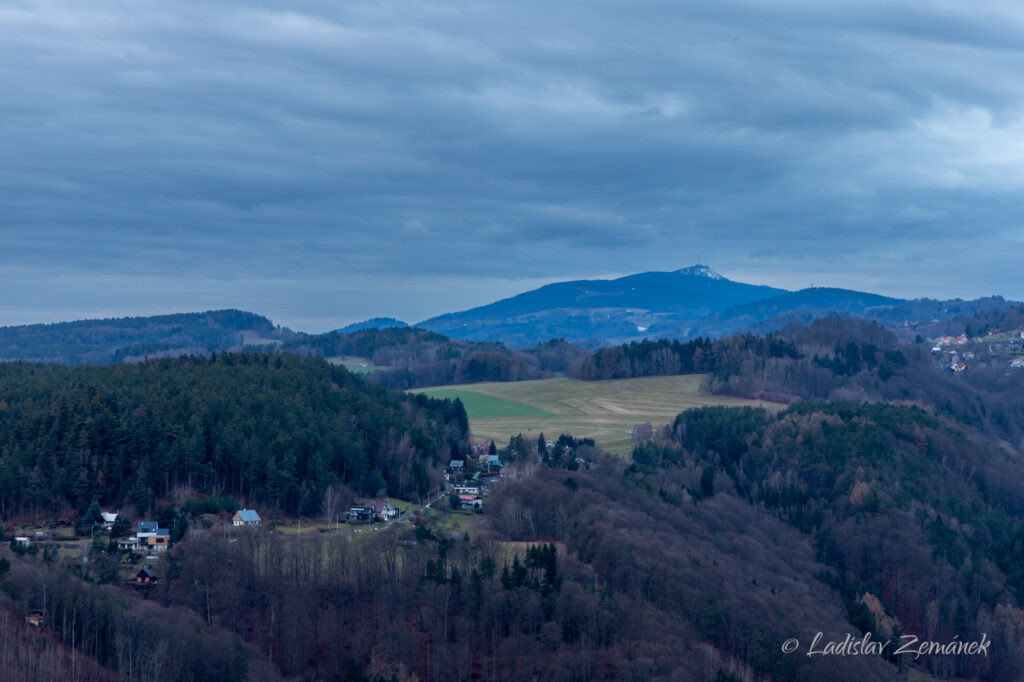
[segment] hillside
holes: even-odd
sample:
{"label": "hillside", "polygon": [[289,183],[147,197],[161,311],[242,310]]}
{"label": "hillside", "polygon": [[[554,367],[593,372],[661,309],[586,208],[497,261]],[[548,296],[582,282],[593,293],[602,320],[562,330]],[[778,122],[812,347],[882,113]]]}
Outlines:
{"label": "hillside", "polygon": [[821,310],[835,312],[862,313],[875,307],[891,307],[904,302],[902,300],[879,295],[837,288],[815,287],[787,293],[728,309],[717,316],[720,320],[729,320],[746,317],[759,320],[785,312],[803,309]]}
{"label": "hillside", "polygon": [[[881,641],[903,632],[932,641],[994,639],[999,641],[999,653],[986,656],[929,655],[912,663],[939,677],[1002,680],[1020,679],[1024,671],[1024,650],[1016,633],[1024,613],[1023,553],[1024,509],[1016,492],[1024,482],[1024,458],[958,422],[917,407],[871,403],[807,401],[774,416],[759,410],[740,411],[711,408],[680,413],[670,431],[634,452],[632,466],[623,474],[639,486],[686,509],[698,508],[726,497],[745,501],[764,516],[757,526],[768,527],[768,519],[778,519],[799,530],[815,549],[819,561],[828,566],[816,579],[833,587],[843,601],[849,624]],[[764,581],[752,567],[754,596]]]}
{"label": "hillside", "polygon": [[20,360],[69,364],[99,364],[138,360],[144,357],[168,357],[189,354],[202,354],[217,350],[239,349],[246,345],[272,344],[295,337],[296,333],[277,327],[264,316],[237,310],[212,311],[153,316],[87,320],[47,324],[0,327],[0,360]]}
{"label": "hillside", "polygon": [[83,512],[93,499],[113,509],[131,504],[142,514],[170,495],[184,492],[231,495],[248,503],[280,508],[290,513],[317,512],[329,487],[340,484],[369,496],[384,490],[394,496],[420,496],[439,483],[442,454],[464,437],[465,414],[448,403],[387,392],[321,360],[281,354],[220,354],[207,358],[182,358],[106,367],[39,366],[20,363],[0,363],[0,515],[40,512],[58,514],[68,507]]}

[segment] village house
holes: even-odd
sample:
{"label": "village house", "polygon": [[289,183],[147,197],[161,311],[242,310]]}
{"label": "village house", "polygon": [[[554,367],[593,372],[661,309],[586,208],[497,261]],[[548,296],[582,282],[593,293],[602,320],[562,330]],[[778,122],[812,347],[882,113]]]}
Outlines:
{"label": "village house", "polygon": [[149,567],[143,567],[137,574],[135,578],[135,584],[156,584],[158,580],[154,573],[150,569]]}
{"label": "village house", "polygon": [[31,541],[29,537],[25,536],[14,536],[14,545],[18,547],[27,549],[31,545]]}
{"label": "village house", "polygon": [[261,522],[261,518],[255,510],[242,508],[244,509],[237,510],[232,519],[233,526],[259,526]]}
{"label": "village house", "polygon": [[130,537],[119,540],[118,545],[119,551],[134,551],[138,546],[139,542],[138,537]]}
{"label": "village house", "polygon": [[462,460],[451,460],[446,468],[444,473],[446,481],[459,480],[464,477],[465,467],[465,462]]}
{"label": "village house", "polygon": [[386,501],[373,501],[369,505],[372,509],[372,517],[381,521],[386,521],[397,515],[397,510]]}
{"label": "village house", "polygon": [[482,499],[477,495],[460,494],[458,497],[461,510],[472,510],[481,509],[483,505]]}
{"label": "village house", "polygon": [[138,523],[136,536],[138,549],[143,549],[149,551],[165,551],[169,545],[169,529],[159,528],[157,521],[142,521]]}
{"label": "village house", "polygon": [[373,518],[374,511],[372,506],[360,504],[353,504],[345,515],[348,522],[353,523],[369,523]]}
{"label": "village house", "polygon": [[479,495],[480,493],[480,485],[477,483],[468,483],[453,484],[452,489],[456,494]]}
{"label": "village house", "polygon": [[118,517],[118,512],[101,512],[102,521],[102,525],[103,529],[107,530],[111,530]]}

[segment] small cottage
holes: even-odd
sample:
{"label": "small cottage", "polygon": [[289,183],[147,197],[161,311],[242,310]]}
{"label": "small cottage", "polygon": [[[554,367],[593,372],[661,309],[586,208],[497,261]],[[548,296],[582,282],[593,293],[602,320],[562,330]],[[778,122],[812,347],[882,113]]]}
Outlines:
{"label": "small cottage", "polygon": [[259,526],[261,522],[261,518],[255,510],[243,508],[237,511],[233,517],[232,522],[234,526]]}
{"label": "small cottage", "polygon": [[149,567],[143,567],[137,574],[135,578],[135,584],[155,584],[159,581],[156,576]]}

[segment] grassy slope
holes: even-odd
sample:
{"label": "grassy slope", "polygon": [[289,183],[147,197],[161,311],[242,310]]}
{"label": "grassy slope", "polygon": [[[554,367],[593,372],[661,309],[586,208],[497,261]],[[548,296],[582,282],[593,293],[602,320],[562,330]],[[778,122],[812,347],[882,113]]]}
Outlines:
{"label": "grassy slope", "polygon": [[490,386],[492,384],[479,384],[474,386],[474,390],[470,390],[455,388],[447,388],[427,389],[419,391],[433,398],[450,399],[460,398],[465,406],[468,416],[473,420],[497,418],[520,417],[537,417],[550,416],[549,412],[531,405],[479,392],[475,390],[475,386]]}
{"label": "grassy slope", "polygon": [[[456,391],[466,405],[474,438],[494,441],[501,446],[506,445],[510,437],[518,433],[535,437],[543,432],[548,440],[555,440],[560,433],[569,433],[577,437],[591,437],[611,453],[628,454],[632,445],[632,436],[626,433],[639,423],[650,422],[655,425],[671,422],[681,410],[708,405],[742,406],[761,405],[775,408],[777,404],[710,395],[699,391],[703,374],[603,381],[579,381],[563,378],[519,382],[474,384],[454,389],[419,389],[437,397],[456,397],[451,394],[441,395],[442,391]],[[473,412],[474,395],[494,398],[543,411],[547,416],[512,413],[502,417],[490,412]]]}

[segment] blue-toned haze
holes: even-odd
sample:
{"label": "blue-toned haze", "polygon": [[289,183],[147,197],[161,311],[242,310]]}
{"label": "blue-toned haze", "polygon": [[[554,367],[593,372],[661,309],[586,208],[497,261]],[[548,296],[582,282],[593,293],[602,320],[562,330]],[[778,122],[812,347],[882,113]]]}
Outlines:
{"label": "blue-toned haze", "polygon": [[969,297],[997,294],[1024,300],[1024,78],[1024,6],[1016,2],[803,1],[583,2],[260,2],[5,0],[0,12],[0,325],[230,307],[253,310],[294,328],[317,332],[378,315],[413,321],[482,304],[553,281],[681,268],[700,258],[730,279],[780,287],[839,286],[896,296]]}

